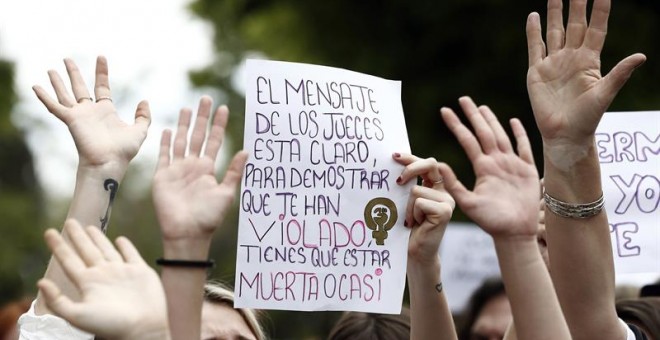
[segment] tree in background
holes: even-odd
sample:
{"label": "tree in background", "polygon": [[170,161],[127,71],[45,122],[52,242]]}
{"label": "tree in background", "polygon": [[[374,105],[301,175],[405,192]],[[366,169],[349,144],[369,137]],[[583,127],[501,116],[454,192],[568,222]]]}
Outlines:
{"label": "tree in background", "polygon": [[16,101],[16,94],[14,90],[14,80],[13,65],[9,62],[0,59],[0,252],[0,305],[6,302],[35,291],[33,284],[43,273],[43,265],[48,258],[47,251],[42,239],[44,216],[44,207],[40,188],[36,179],[32,155],[25,141],[23,132],[13,125],[11,119],[12,110]]}
{"label": "tree in background", "polygon": [[[501,121],[518,116],[528,128],[540,169],[542,164],[540,135],[536,131],[526,89],[527,53],[525,26],[527,15],[534,10],[545,16],[546,1],[474,0],[428,1],[416,0],[365,1],[227,0],[195,0],[191,6],[192,11],[212,25],[215,31],[214,43],[216,50],[215,60],[205,68],[191,72],[191,79],[195,85],[216,87],[227,95],[226,101],[232,110],[232,120],[229,133],[236,147],[242,146],[244,100],[232,84],[239,79],[233,79],[235,69],[245,58],[258,53],[272,59],[335,66],[386,78],[402,80],[402,98],[411,146],[416,154],[435,157],[452,165],[465,183],[473,181],[472,171],[456,142],[441,122],[438,112],[441,106],[457,107],[457,97],[470,94],[478,103],[487,103],[498,115]],[[644,52],[649,60],[626,85],[610,108],[614,111],[650,110],[659,109],[660,49],[657,39],[660,34],[660,3],[656,0],[633,0],[629,1],[614,1],[607,46],[602,56],[603,69],[608,70],[624,57],[634,52]],[[271,312],[274,325],[288,325],[274,329],[273,337],[298,337],[327,331],[333,317],[322,314]],[[214,255],[232,268],[235,255],[235,233],[222,239],[223,244]]]}

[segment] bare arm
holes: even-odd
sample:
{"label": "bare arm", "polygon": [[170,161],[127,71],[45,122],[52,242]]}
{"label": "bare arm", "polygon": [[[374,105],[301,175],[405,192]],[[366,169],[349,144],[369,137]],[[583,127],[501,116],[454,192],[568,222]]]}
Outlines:
{"label": "bare arm", "polygon": [[413,186],[406,211],[406,225],[412,228],[409,244],[407,271],[411,309],[411,339],[453,339],[457,338],[452,316],[443,290],[440,274],[440,260],[438,254],[438,249],[455,206],[454,200],[445,190],[438,168],[438,162],[434,159],[420,159],[412,155],[402,154],[394,154],[393,158],[401,164],[406,166],[397,182],[402,185],[411,180],[416,180],[418,176],[423,178],[423,186]]}
{"label": "bare arm", "polygon": [[523,339],[570,339],[570,334],[562,313],[549,275],[541,256],[537,243],[539,186],[537,169],[534,164],[530,144],[522,124],[516,118],[510,123],[517,142],[518,156],[514,151],[508,136],[491,110],[485,106],[477,107],[469,97],[463,97],[459,101],[463,110],[474,128],[475,134],[463,125],[451,109],[443,108],[442,115],[445,122],[461,144],[472,164],[477,178],[474,190],[470,192],[460,183],[451,169],[445,164],[441,164],[440,169],[445,179],[447,188],[466,215],[493,237],[503,279],[511,306],[517,334]]}
{"label": "bare arm", "polygon": [[[602,194],[599,161],[595,151],[594,134],[599,121],[619,90],[637,67],[646,60],[642,54],[629,56],[618,64],[605,76],[601,76],[600,54],[604,44],[611,0],[594,0],[590,21],[587,25],[587,0],[571,0],[567,27],[562,24],[562,0],[548,0],[547,43],[542,40],[539,14],[533,13],[528,17],[527,30],[529,53],[528,90],[537,125],[543,138],[545,190],[551,196],[561,201],[574,204],[595,202]],[[552,277],[572,335],[576,339],[625,339],[625,330],[618,324],[614,302],[614,268],[608,222],[604,211],[590,218],[564,218],[550,212],[546,206],[545,218]]]}
{"label": "bare arm", "polygon": [[[167,130],[163,132],[157,172],[154,177],[153,195],[154,203],[162,234],[164,258],[171,260],[207,261],[213,233],[223,220],[229,208],[231,208],[247,157],[246,152],[240,152],[235,155],[222,182],[218,183],[215,176],[215,161],[224,137],[224,132],[228,118],[228,109],[223,106],[216,111],[210,130],[207,136],[207,127],[210,117],[212,102],[211,98],[205,96],[200,101],[197,118],[189,141],[188,132],[191,121],[191,111],[186,109],[181,111],[176,135],[172,144],[171,132]],[[173,339],[199,339],[201,330],[201,314],[203,299],[203,289],[206,279],[206,270],[197,268],[163,266],[161,275],[167,298],[170,326]]]}
{"label": "bare arm", "polygon": [[[96,80],[94,91],[96,102],[91,97],[76,65],[66,58],[65,63],[73,91],[73,96],[68,92],[60,76],[54,70],[48,73],[58,101],[53,99],[39,86],[34,87],[35,94],[51,113],[66,124],[74,140],[79,156],[75,192],[66,218],[77,220],[85,225],[93,225],[105,230],[108,224],[113,200],[130,161],[137,153],[145,138],[150,121],[150,111],[146,101],[141,102],[137,107],[134,124],[127,124],[120,119],[110,98],[107,60],[103,57],[98,57],[96,68]],[[74,299],[78,299],[78,292],[61,269],[57,262],[51,260],[44,276],[57,284],[64,294]],[[37,314],[50,313],[42,299],[38,299],[34,309]],[[63,239],[68,240],[66,225],[63,230]]]}

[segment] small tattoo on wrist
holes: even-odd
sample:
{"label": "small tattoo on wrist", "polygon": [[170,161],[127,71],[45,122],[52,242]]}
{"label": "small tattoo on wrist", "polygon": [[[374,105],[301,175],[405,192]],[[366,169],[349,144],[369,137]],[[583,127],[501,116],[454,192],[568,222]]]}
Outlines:
{"label": "small tattoo on wrist", "polygon": [[113,179],[105,179],[103,186],[105,191],[109,191],[110,195],[107,208],[106,209],[105,216],[101,217],[100,220],[101,226],[101,230],[105,233],[107,229],[108,224],[112,206],[115,196],[119,186],[117,181]]}
{"label": "small tattoo on wrist", "polygon": [[439,293],[441,293],[443,291],[443,287],[442,283],[438,283],[435,287],[436,291]]}

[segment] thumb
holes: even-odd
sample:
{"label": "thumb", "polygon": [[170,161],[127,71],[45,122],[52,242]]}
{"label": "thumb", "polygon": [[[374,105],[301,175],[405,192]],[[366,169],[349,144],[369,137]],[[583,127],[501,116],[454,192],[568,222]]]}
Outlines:
{"label": "thumb", "polygon": [[635,69],[643,64],[646,60],[646,55],[639,53],[627,57],[621,61],[602,79],[603,95],[604,99],[603,102],[609,105],[620,90],[630,77]]}

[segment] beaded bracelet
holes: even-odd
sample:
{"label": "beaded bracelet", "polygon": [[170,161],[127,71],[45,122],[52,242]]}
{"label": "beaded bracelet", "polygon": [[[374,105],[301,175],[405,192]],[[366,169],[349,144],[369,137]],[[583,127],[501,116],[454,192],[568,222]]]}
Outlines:
{"label": "beaded bracelet", "polygon": [[546,207],[555,214],[567,218],[588,218],[596,215],[601,212],[604,206],[604,198],[602,194],[596,201],[590,203],[580,204],[567,203],[559,200],[551,196],[544,190],[543,195]]}

